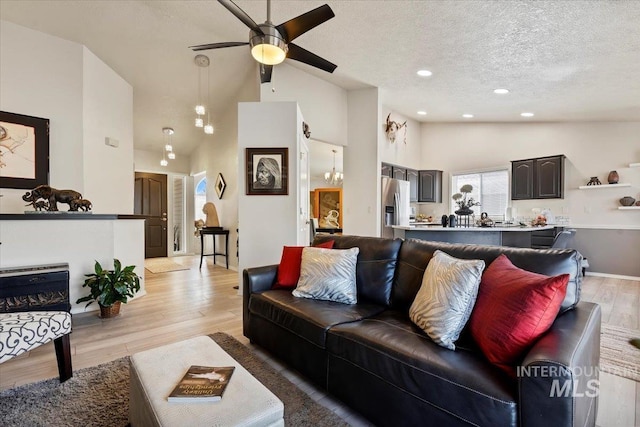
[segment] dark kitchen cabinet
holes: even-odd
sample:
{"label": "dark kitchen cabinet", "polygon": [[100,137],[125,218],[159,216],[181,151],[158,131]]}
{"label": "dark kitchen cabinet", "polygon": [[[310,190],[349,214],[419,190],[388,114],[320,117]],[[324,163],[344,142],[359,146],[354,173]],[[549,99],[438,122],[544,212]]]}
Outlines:
{"label": "dark kitchen cabinet", "polygon": [[522,160],[512,161],[512,200],[539,199],[564,198],[564,155],[546,157]]}
{"label": "dark kitchen cabinet", "polygon": [[534,165],[534,159],[527,160],[513,161],[512,164],[512,195],[511,199],[513,200],[534,199],[533,187],[534,179],[533,175]]}
{"label": "dark kitchen cabinet", "polygon": [[381,176],[393,177],[393,166],[390,164],[386,163],[382,163],[381,168]]}
{"label": "dark kitchen cabinet", "polygon": [[395,179],[402,180],[406,180],[406,168],[397,166],[393,166],[392,177]]}
{"label": "dark kitchen cabinet", "polygon": [[438,203],[442,202],[442,171],[438,170],[422,170],[418,172],[418,202],[434,202]]}
{"label": "dark kitchen cabinet", "polygon": [[410,184],[410,202],[418,202],[418,184],[419,174],[417,170],[410,169],[406,169],[406,179]]}

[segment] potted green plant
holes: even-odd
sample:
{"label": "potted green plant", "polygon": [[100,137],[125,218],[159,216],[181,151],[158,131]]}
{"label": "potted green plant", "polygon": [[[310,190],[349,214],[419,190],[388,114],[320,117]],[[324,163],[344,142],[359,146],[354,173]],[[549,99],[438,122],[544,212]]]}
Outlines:
{"label": "potted green plant", "polygon": [[82,287],[88,287],[90,290],[90,294],[78,299],[75,303],[88,302],[86,306],[88,306],[96,300],[99,304],[102,318],[108,318],[117,316],[119,314],[121,303],[127,303],[128,299],[140,290],[140,277],[133,271],[136,267],[132,265],[122,268],[121,263],[118,259],[114,259],[114,270],[103,269],[97,260],[94,268],[95,272],[90,274],[85,274],[86,278]]}

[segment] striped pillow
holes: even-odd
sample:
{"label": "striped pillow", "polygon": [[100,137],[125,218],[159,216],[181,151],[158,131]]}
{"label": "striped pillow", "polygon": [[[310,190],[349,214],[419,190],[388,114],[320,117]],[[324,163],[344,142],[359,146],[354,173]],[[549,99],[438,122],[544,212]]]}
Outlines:
{"label": "striped pillow", "polygon": [[346,304],[355,304],[357,300],[356,273],[356,266],[359,248],[354,248],[343,250],[304,247],[302,254],[301,271],[299,280],[296,289],[291,293],[297,297],[333,301]]}
{"label": "striped pillow", "polygon": [[419,327],[435,342],[441,346],[455,351],[455,342],[469,319],[477,297],[480,282],[485,263],[481,260],[464,260],[453,257],[437,249],[424,272],[422,284],[409,311],[410,319]]}

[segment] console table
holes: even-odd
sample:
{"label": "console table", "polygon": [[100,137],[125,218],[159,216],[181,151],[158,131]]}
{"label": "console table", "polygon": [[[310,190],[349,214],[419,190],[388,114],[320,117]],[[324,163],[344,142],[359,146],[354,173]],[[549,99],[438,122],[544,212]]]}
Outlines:
{"label": "console table", "polygon": [[[224,256],[226,260],[226,268],[229,269],[228,254],[228,244],[229,230],[226,230],[221,227],[205,227],[200,230],[201,247],[201,251],[200,268],[201,268],[204,256],[213,256],[213,264],[216,265],[216,256]],[[209,254],[204,254],[204,235],[213,235],[213,253]],[[220,253],[216,252],[216,238],[217,234],[223,236],[225,241],[225,253]]]}

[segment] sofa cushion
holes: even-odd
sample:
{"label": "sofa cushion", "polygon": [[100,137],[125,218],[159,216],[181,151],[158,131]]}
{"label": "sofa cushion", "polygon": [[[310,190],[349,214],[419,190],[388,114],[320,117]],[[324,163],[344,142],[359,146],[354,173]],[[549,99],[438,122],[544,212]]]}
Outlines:
{"label": "sofa cushion", "polygon": [[334,249],[346,249],[356,247],[360,248],[356,269],[356,280],[358,301],[367,301],[386,306],[390,306],[392,288],[399,251],[403,240],[381,239],[383,238],[337,235],[327,235],[317,234],[314,240],[314,244],[330,240],[335,240]]}
{"label": "sofa cushion", "polygon": [[387,310],[380,314],[356,323],[341,324],[331,328],[327,337],[327,349],[330,354],[328,384],[329,392],[341,388],[341,382],[350,380],[333,373],[331,359],[335,357],[348,362],[402,390],[419,400],[459,418],[470,425],[503,426],[517,425],[516,383],[496,367],[486,361],[482,355],[463,350],[451,351],[439,346],[430,340],[406,315],[397,311]]}
{"label": "sofa cushion", "polygon": [[451,350],[455,350],[455,343],[470,317],[477,296],[479,284],[485,265],[483,260],[462,260],[452,257],[441,251],[437,250],[426,269],[421,286],[409,311],[409,315],[412,321],[425,332],[436,343]]}
{"label": "sofa cushion", "polygon": [[326,332],[330,327],[341,323],[357,321],[381,312],[385,309],[378,305],[362,303],[354,305],[349,305],[328,301],[313,300],[294,297],[288,290],[269,290],[261,293],[252,293],[249,302],[249,312],[253,315],[262,317],[308,341],[322,348],[325,348]]}
{"label": "sofa cushion", "polygon": [[[271,287],[274,289],[292,289],[296,287],[300,274],[303,246],[284,246],[280,262],[278,268],[276,283]],[[334,243],[333,239],[319,244],[316,247],[331,249]]]}
{"label": "sofa cushion", "polygon": [[565,274],[550,277],[520,269],[512,264],[507,256],[501,254],[485,271],[480,286],[477,302],[470,321],[471,333],[488,360],[508,371],[513,372],[513,366],[519,362],[525,352],[540,336],[546,332],[555,320],[565,296],[569,275]]}
{"label": "sofa cushion", "polygon": [[570,275],[565,298],[561,306],[561,313],[571,309],[579,302],[581,281],[582,281],[581,264],[582,256],[575,249],[550,249],[546,250],[484,245],[457,244],[409,239],[403,242],[398,259],[398,269],[394,283],[392,298],[392,307],[403,310],[408,310],[416,295],[421,285],[421,281],[426,267],[434,252],[439,249],[456,258],[469,259],[482,259],[488,267],[501,253],[506,254],[514,265],[525,270],[549,276],[554,276],[566,273]]}
{"label": "sofa cushion", "polygon": [[304,248],[302,255],[301,272],[297,287],[293,292],[294,296],[298,297],[331,301],[347,304],[355,304],[357,300],[357,292],[355,279],[356,263],[359,250],[358,247],[344,250],[332,250],[317,248]]}

